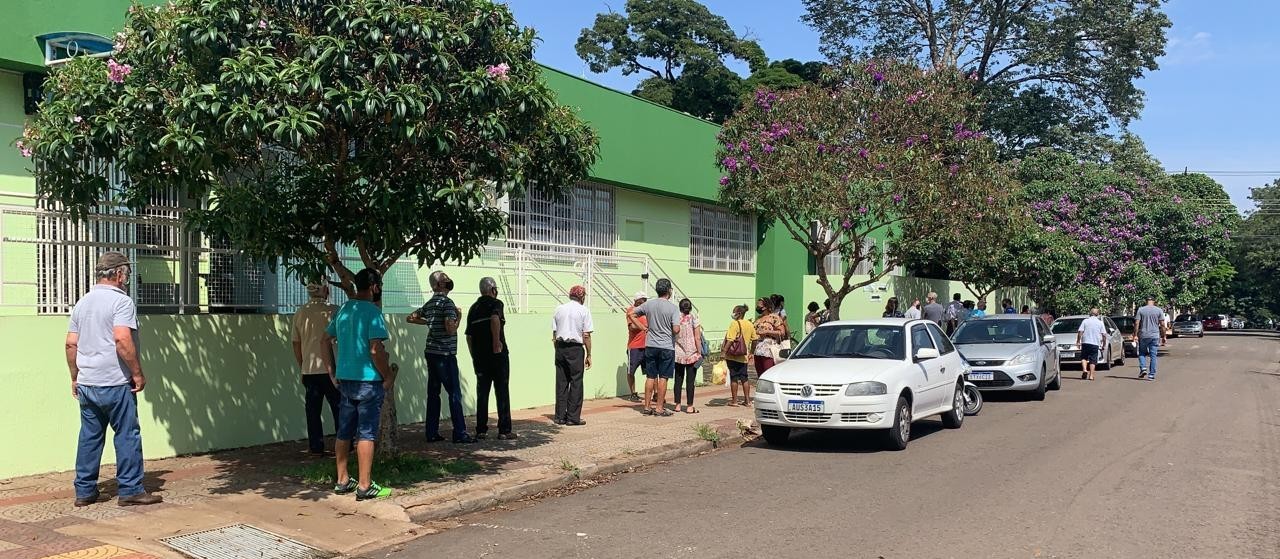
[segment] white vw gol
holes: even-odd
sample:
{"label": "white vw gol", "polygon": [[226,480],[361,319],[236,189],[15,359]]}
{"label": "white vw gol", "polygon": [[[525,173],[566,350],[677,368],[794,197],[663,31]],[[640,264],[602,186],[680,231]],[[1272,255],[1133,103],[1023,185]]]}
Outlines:
{"label": "white vw gol", "polygon": [[935,323],[923,320],[877,319],[829,322],[818,327],[789,354],[788,359],[765,372],[758,381],[754,407],[766,441],[777,446],[786,443],[793,428],[822,429],[872,429],[885,431],[886,447],[897,451],[907,447],[912,422],[941,413],[944,426],[958,429],[963,423],[963,358]]}

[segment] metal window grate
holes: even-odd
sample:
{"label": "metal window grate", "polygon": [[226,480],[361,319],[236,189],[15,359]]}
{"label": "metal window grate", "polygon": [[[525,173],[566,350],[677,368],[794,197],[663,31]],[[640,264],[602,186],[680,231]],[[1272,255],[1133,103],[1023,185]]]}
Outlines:
{"label": "metal window grate", "polygon": [[590,253],[608,256],[615,247],[617,238],[614,187],[585,181],[568,188],[558,197],[531,187],[526,189],[524,195],[510,198],[508,239],[521,247],[575,254]]}
{"label": "metal window grate", "polygon": [[865,239],[863,243],[862,259],[857,263],[854,273],[860,275],[868,275],[874,273],[876,261],[873,257],[873,253],[877,246],[877,241],[873,239]]}
{"label": "metal window grate", "polygon": [[737,215],[726,209],[691,203],[690,218],[690,265],[691,269],[750,273],[755,271],[755,217]]}

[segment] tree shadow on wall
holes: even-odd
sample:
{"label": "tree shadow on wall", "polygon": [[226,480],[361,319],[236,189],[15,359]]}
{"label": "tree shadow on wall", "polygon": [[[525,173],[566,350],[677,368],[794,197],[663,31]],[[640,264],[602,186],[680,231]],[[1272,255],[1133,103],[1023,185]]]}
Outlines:
{"label": "tree shadow on wall", "polygon": [[950,281],[924,278],[912,276],[892,276],[889,282],[890,289],[893,295],[897,297],[900,303],[900,308],[904,310],[909,307],[914,300],[920,300],[922,307],[926,302],[927,294],[931,292],[937,293],[939,303],[945,303],[951,299],[951,294],[946,292],[950,289]]}

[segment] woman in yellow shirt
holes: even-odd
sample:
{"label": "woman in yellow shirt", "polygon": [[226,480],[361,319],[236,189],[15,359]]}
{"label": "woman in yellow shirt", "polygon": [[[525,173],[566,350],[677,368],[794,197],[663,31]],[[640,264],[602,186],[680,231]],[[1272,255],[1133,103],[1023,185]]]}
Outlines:
{"label": "woman in yellow shirt", "polygon": [[[738,305],[733,310],[731,323],[727,329],[725,339],[722,345],[722,352],[729,371],[729,382],[731,390],[731,399],[728,406],[738,406],[737,394],[740,386],[743,396],[742,405],[750,405],[750,385],[748,381],[748,372],[747,359],[758,337],[753,324],[744,318],[748,309],[747,305]],[[734,343],[741,338],[741,344]]]}

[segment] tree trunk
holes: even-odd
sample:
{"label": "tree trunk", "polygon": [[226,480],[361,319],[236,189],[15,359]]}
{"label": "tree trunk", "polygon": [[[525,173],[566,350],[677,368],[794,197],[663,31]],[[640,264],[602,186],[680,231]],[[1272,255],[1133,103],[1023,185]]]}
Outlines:
{"label": "tree trunk", "polygon": [[[391,390],[387,391],[381,411],[377,447],[377,455],[382,456],[393,456],[398,454],[398,418],[395,394],[396,394],[397,385],[393,383]],[[398,364],[392,363],[391,368],[398,373],[399,368]]]}

